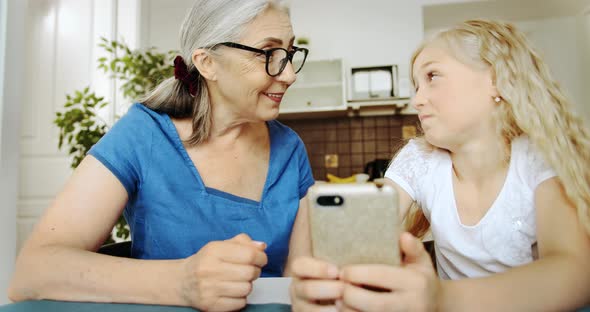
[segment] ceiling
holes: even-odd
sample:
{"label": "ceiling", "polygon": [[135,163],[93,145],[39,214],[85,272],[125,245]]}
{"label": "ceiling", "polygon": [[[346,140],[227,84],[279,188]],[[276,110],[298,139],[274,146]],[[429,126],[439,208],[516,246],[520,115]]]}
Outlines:
{"label": "ceiling", "polygon": [[566,16],[574,16],[583,12],[588,13],[590,10],[590,0],[484,0],[454,3],[440,3],[444,0],[423,0],[425,3],[423,7],[424,30],[444,27],[469,18],[479,18],[498,19],[510,21],[517,21],[541,19]]}

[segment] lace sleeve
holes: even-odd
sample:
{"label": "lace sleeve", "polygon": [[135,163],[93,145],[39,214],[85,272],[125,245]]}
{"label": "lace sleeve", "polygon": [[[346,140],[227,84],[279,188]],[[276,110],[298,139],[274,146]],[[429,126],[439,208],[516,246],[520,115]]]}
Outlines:
{"label": "lace sleeve", "polygon": [[410,140],[402,149],[394,159],[385,173],[385,177],[390,179],[396,183],[406,191],[413,200],[420,202],[420,187],[419,187],[421,180],[428,172],[428,166],[429,154],[421,148],[416,140]]}
{"label": "lace sleeve", "polygon": [[555,172],[551,167],[545,160],[542,154],[534,145],[531,141],[527,139],[523,139],[523,144],[525,152],[525,157],[527,162],[528,168],[528,182],[531,189],[535,190],[537,186],[546,180],[553,177],[558,176]]}

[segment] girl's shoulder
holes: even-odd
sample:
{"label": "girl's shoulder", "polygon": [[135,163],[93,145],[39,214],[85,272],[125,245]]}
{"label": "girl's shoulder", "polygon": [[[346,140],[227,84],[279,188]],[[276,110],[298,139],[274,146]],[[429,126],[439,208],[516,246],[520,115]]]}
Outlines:
{"label": "girl's shoulder", "polygon": [[548,167],[541,152],[529,138],[527,135],[522,135],[512,140],[511,153],[511,157],[514,157],[518,164],[522,166],[523,165],[532,169]]}
{"label": "girl's shoulder", "polygon": [[436,148],[429,144],[422,138],[418,138],[408,141],[406,145],[402,147],[398,154],[394,157],[388,171],[392,174],[396,174],[403,177],[416,181],[420,180],[425,177],[431,174],[435,174],[437,171],[436,169],[450,160],[448,153],[446,151]]}
{"label": "girl's shoulder", "polygon": [[511,152],[511,156],[515,169],[520,177],[533,189],[541,182],[556,175],[553,169],[546,161],[542,153],[529,138],[527,135],[522,135],[512,140]]}
{"label": "girl's shoulder", "polygon": [[439,179],[444,176],[441,170],[444,169],[444,164],[450,161],[448,154],[443,151],[433,147],[422,138],[418,138],[408,141],[406,145],[402,147],[398,154],[395,156],[385,174],[385,177],[395,182],[407,192],[411,198],[420,202],[423,198],[426,188],[425,181],[431,182],[435,179]]}
{"label": "girl's shoulder", "polygon": [[448,152],[435,147],[427,143],[425,139],[422,138],[410,139],[402,148],[394,159],[395,162],[399,161],[405,163],[419,163],[423,164],[428,163],[436,163],[449,158]]}

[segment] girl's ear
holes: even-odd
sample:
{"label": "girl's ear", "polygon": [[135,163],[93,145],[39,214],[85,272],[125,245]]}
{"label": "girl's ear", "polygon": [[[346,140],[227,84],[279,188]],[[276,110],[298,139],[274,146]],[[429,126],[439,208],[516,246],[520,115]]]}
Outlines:
{"label": "girl's ear", "polygon": [[490,79],[491,77],[490,84],[490,90],[491,94],[490,94],[492,98],[500,97],[500,94],[496,86],[497,84],[496,75],[494,71],[490,69]]}
{"label": "girl's ear", "polygon": [[491,92],[491,96],[497,104],[498,103],[500,102],[502,98],[499,92],[498,91],[497,87],[495,85],[491,85],[490,92]]}
{"label": "girl's ear", "polygon": [[211,55],[204,49],[196,49],[192,55],[192,61],[195,66],[199,72],[201,76],[202,76],[208,80],[216,81],[216,72],[215,63]]}

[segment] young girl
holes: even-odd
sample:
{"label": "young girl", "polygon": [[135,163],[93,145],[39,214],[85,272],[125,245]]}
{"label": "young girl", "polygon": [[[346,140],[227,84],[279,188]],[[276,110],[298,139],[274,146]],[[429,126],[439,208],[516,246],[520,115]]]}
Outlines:
{"label": "young girl", "polygon": [[[294,310],[308,311],[331,308],[323,304],[332,302],[343,311],[393,311],[445,310],[536,311],[569,310],[590,304],[590,189],[589,183],[590,136],[582,121],[571,113],[569,104],[546,66],[521,33],[509,24],[473,19],[441,33],[419,47],[412,59],[412,78],[416,91],[412,104],[418,112],[424,136],[409,142],[394,159],[386,174],[387,181],[396,187],[400,195],[402,217],[406,216],[412,202],[416,202],[431,225],[435,244],[438,279],[428,256],[419,240],[407,233],[402,234],[400,244],[404,257],[403,266],[361,265],[340,268],[312,258],[298,258],[291,268],[295,277],[292,292]],[[385,292],[370,291],[364,285],[390,290]]]}

